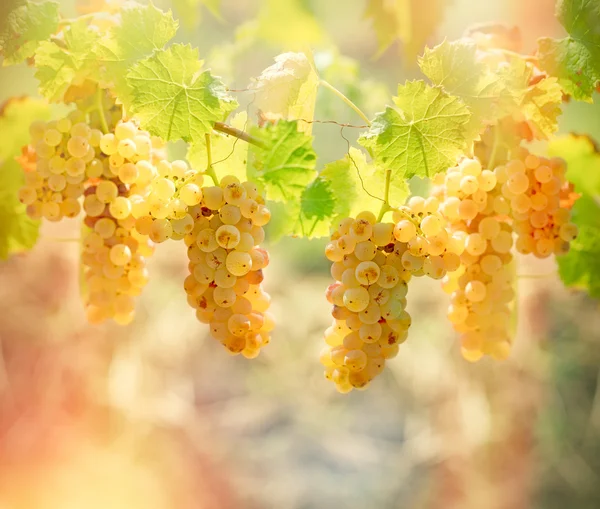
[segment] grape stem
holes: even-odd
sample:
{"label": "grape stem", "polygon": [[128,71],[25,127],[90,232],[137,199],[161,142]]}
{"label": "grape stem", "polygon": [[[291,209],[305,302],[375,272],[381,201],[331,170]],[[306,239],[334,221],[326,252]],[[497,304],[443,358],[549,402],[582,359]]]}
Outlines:
{"label": "grape stem", "polygon": [[224,123],[220,122],[215,122],[213,128],[216,131],[221,132],[225,134],[233,136],[250,144],[252,144],[260,148],[265,149],[267,148],[263,142],[246,132]]}
{"label": "grape stem", "polygon": [[411,215],[401,208],[391,208],[389,209],[395,212],[406,220],[410,221],[413,225],[415,225],[417,232],[418,235],[423,236],[425,236],[424,235],[420,227],[420,223],[411,216]]}
{"label": "grape stem", "polygon": [[385,176],[384,193],[384,197],[383,202],[378,215],[377,222],[380,222],[385,214],[387,212],[391,210],[389,203],[389,193],[391,181],[391,169],[387,169]]}
{"label": "grape stem", "polygon": [[99,86],[96,93],[96,109],[99,115],[102,130],[104,134],[107,134],[109,131],[106,119],[103,105],[102,100],[103,88],[102,90]]}
{"label": "grape stem", "polygon": [[384,193],[384,197],[383,202],[378,215],[377,222],[381,222],[384,216],[387,212],[392,211],[397,212],[400,216],[414,224],[418,235],[424,236],[418,221],[414,219],[411,215],[404,210],[400,208],[392,207],[389,203],[389,196],[391,181],[391,169],[386,170]]}
{"label": "grape stem", "polygon": [[212,150],[210,134],[205,132],[205,137],[207,153],[207,166],[205,172],[206,175],[210,176],[216,186],[220,185],[219,184],[219,180],[216,174],[212,165]]}
{"label": "grape stem", "polygon": [[328,89],[336,95],[346,104],[358,114],[366,123],[370,127],[371,123],[367,116],[360,110],[360,108],[345,95],[340,91],[325,80],[321,79],[318,84]]}
{"label": "grape stem", "polygon": [[491,152],[488,161],[488,169],[492,170],[494,167],[495,161],[500,143],[500,138],[499,129],[496,127],[494,131],[494,139]]}

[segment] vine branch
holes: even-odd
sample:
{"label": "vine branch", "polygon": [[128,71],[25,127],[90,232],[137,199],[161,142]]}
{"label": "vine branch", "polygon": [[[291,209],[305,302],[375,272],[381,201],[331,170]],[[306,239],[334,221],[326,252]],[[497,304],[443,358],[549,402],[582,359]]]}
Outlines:
{"label": "vine branch", "polygon": [[222,122],[215,122],[213,127],[215,131],[221,132],[225,134],[233,136],[248,143],[260,147],[258,148],[267,149],[266,145],[260,140],[246,132],[229,125]]}

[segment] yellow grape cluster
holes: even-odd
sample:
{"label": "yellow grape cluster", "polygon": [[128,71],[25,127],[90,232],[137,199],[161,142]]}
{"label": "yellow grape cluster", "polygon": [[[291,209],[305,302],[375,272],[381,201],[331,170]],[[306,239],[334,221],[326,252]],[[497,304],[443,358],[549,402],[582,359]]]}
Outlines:
{"label": "yellow grape cluster", "polygon": [[510,221],[511,205],[510,198],[503,194],[499,176],[503,169],[490,170],[483,169],[478,159],[464,159],[461,163],[436,179],[437,186],[432,193],[440,198],[440,211],[444,217],[453,236],[464,237],[464,250],[460,256],[461,263],[458,270],[444,277],[443,288],[451,296],[448,317],[453,326],[460,334],[462,355],[468,360],[474,361],[487,354],[499,359],[506,358],[510,352],[509,324],[511,315],[509,306],[514,297],[512,272],[510,264],[512,260],[513,230]]}
{"label": "yellow grape cluster", "polygon": [[262,289],[263,269],[270,263],[267,251],[259,247],[265,237],[264,227],[270,219],[270,213],[255,185],[249,182],[240,182],[235,176],[226,176],[220,181],[220,185],[200,189],[201,201],[187,210],[193,221],[192,230],[183,237],[188,248],[189,274],[184,282],[184,288],[188,296],[188,303],[195,309],[198,320],[209,325],[211,335],[222,344],[232,354],[241,354],[247,358],[255,358],[263,346],[269,343],[274,324],[272,317],[267,311],[270,305],[270,296]]}
{"label": "yellow grape cluster", "polygon": [[561,158],[545,159],[523,150],[519,158],[509,162],[498,173],[499,182],[503,184],[503,193],[511,199],[513,225],[516,236],[516,250],[523,254],[533,254],[539,258],[546,258],[552,254],[559,255],[568,253],[570,243],[578,234],[577,226],[571,222],[571,213],[569,208],[561,207],[560,194],[566,183],[566,163]]}
{"label": "yellow grape cluster", "polygon": [[31,148],[35,154],[35,169],[25,172],[25,183],[18,193],[19,200],[27,206],[27,212],[30,217],[37,219],[43,218],[55,222],[65,217],[74,218],[81,212],[80,198],[85,190],[84,184],[89,178],[102,175],[104,168],[101,162],[96,157],[102,135],[100,130],[90,128],[84,121],[83,115],[76,110],[64,118],[49,122],[37,121],[32,123],[30,127]]}
{"label": "yellow grape cluster", "polygon": [[333,305],[333,323],[325,332],[326,345],[319,358],[324,367],[326,378],[334,382],[338,391],[344,393],[356,388],[362,388],[383,371],[386,360],[397,356],[400,344],[406,340],[412,319],[405,309],[406,305],[407,284],[411,277],[411,272],[403,268],[400,253],[389,259],[394,252],[394,224],[377,222],[375,216],[369,212],[362,212],[355,218],[345,218],[338,224],[325,251],[327,258],[332,261],[331,274],[336,282],[328,287],[325,298]]}
{"label": "yellow grape cluster", "polygon": [[325,332],[326,345],[319,358],[325,369],[325,376],[336,384],[338,391],[347,393],[354,388],[363,388],[384,369],[385,361],[398,355],[400,344],[406,340],[411,319],[405,308],[408,283],[412,276],[427,275],[436,279],[442,278],[448,270],[456,270],[460,260],[455,248],[456,240],[447,234],[442,218],[437,211],[439,204],[437,198],[424,199],[414,196],[406,206],[393,212],[394,222],[379,222],[371,212],[362,212],[354,218],[345,218],[337,226],[325,250],[326,257],[332,262],[331,273],[336,282],[327,288],[326,298],[333,306],[333,323]]}
{"label": "yellow grape cluster", "polygon": [[148,237],[134,230],[135,219],[132,215],[133,205],[143,199],[156,173],[155,162],[162,159],[161,141],[140,130],[132,122],[117,122],[113,132],[104,134],[87,123],[83,114],[76,110],[64,118],[47,123],[34,122],[31,127],[31,148],[35,156],[35,166],[25,173],[25,184],[19,191],[20,200],[27,205],[27,212],[31,217],[57,221],[64,217],[75,217],[84,209],[84,223],[88,228],[82,236],[82,261],[86,286],[85,308],[90,322],[97,323],[112,317],[118,324],[127,324],[134,318],[134,298],[148,281],[146,258],[152,254],[154,247]]}
{"label": "yellow grape cluster", "polygon": [[133,297],[137,296],[148,282],[147,259],[154,252],[154,245],[148,236],[135,230],[135,219],[132,214],[134,204],[142,200],[155,173],[155,162],[162,159],[161,152],[155,153],[160,144],[146,133],[141,131],[132,122],[118,122],[113,132],[102,135],[95,159],[102,168],[102,174],[98,171],[89,177],[83,203],[85,214],[84,222],[90,229],[84,233],[82,260],[87,288],[87,294],[84,299],[88,320],[93,323],[98,323],[110,318],[123,325],[133,321],[135,304]]}
{"label": "yellow grape cluster", "polygon": [[478,159],[464,159],[460,164],[434,179],[435,187],[432,194],[440,199],[440,211],[447,223],[449,231],[464,238],[464,251],[461,256],[458,270],[446,276],[443,282],[443,289],[450,294],[451,301],[448,311],[448,317],[454,328],[459,332],[463,357],[474,362],[485,355],[504,360],[510,353],[512,339],[509,330],[511,313],[510,306],[514,298],[514,273],[511,250],[514,244],[518,252],[544,258],[553,253],[559,255],[568,252],[569,244],[577,235],[577,227],[570,222],[570,210],[561,206],[560,193],[565,183],[565,163],[558,159],[549,160],[535,156],[523,150],[519,157],[497,167],[493,170],[483,169]]}
{"label": "yellow grape cluster", "polygon": [[133,321],[135,306],[134,297],[139,295],[149,279],[145,261],[153,254],[154,245],[147,237],[138,233],[134,227],[135,221],[126,208],[121,207],[117,198],[128,199],[129,192],[126,185],[113,180],[103,180],[85,189],[86,199],[101,203],[95,210],[88,205],[85,223],[90,229],[83,236],[82,266],[87,290],[84,300],[88,321],[98,323],[110,318],[122,326]]}

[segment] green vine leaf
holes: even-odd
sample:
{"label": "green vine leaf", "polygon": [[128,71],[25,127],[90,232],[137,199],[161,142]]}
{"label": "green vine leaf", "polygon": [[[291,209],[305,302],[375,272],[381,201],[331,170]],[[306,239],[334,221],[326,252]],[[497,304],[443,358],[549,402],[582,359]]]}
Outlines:
{"label": "green vine leaf", "polygon": [[80,82],[87,78],[98,78],[98,69],[96,53],[96,45],[99,39],[98,33],[92,29],[82,20],[71,25],[64,30],[64,38],[60,43],[52,41],[41,41],[35,55],[35,64],[37,68],[36,77],[40,83],[40,92],[51,101],[60,101],[68,87],[74,82]]}
{"label": "green vine leaf", "polygon": [[360,137],[359,142],[369,150],[378,163],[392,170],[392,179],[406,179],[413,176],[430,177],[454,164],[456,160],[467,149],[467,143],[473,140],[466,138],[466,129],[471,117],[469,110],[459,98],[449,95],[440,87],[430,87],[422,81],[410,81],[398,87],[398,96],[393,99],[398,109],[389,107],[383,112],[376,116],[368,132]]}
{"label": "green vine leaf", "polygon": [[279,219],[279,227],[282,235],[293,235],[312,238],[328,236],[331,224],[335,217],[348,215],[350,211],[350,205],[356,196],[352,176],[348,171],[348,166],[334,162],[327,165],[313,181],[306,187],[301,196],[300,201],[295,203],[292,207],[285,206],[283,219]]}
{"label": "green vine leaf", "polygon": [[309,220],[322,221],[333,216],[336,202],[335,193],[330,187],[329,183],[325,180],[321,178],[317,178],[306,188],[302,194],[301,201],[301,208],[304,216]]}
{"label": "green vine leaf", "polygon": [[138,62],[127,74],[127,81],[132,90],[131,112],[138,117],[143,128],[166,140],[182,140],[192,142],[201,139],[205,133],[211,132],[215,121],[221,121],[238,106],[237,101],[229,95],[223,83],[208,71],[200,72],[203,63],[198,58],[198,50],[188,45],[175,44],[167,49],[157,51],[150,57]]}
{"label": "green vine leaf", "polygon": [[305,187],[316,177],[316,154],[312,146],[312,137],[298,130],[298,121],[282,121],[263,128],[255,128],[250,132],[264,143],[265,149],[252,146],[249,153],[248,170],[248,177],[264,186],[269,200],[288,202],[300,199]]}
{"label": "green vine leaf", "polygon": [[586,290],[592,297],[600,298],[600,208],[598,201],[600,194],[600,156],[597,145],[588,136],[566,135],[550,142],[548,149],[549,155],[563,158],[567,163],[567,179],[574,183],[576,192],[583,194],[576,202],[572,210],[572,219],[579,228],[579,235],[571,244],[570,251],[565,255],[557,258],[561,278],[565,285]]}
{"label": "green vine leaf", "polygon": [[[385,183],[385,169],[367,162],[364,152],[352,147],[349,153],[343,158],[327,164],[304,190],[299,201],[288,202],[283,206],[275,205],[273,217],[275,222],[270,233],[277,237],[291,234],[296,236],[313,238],[328,236],[334,222],[341,218],[355,215],[362,211],[367,210],[377,214],[382,206]],[[409,193],[406,181],[402,179],[392,180],[390,187],[389,200],[391,207],[397,207],[403,204]]]}
{"label": "green vine leaf", "polygon": [[593,92],[600,79],[600,3],[595,0],[562,0],[558,3],[557,12],[557,17],[568,33],[568,37],[561,39],[541,38],[538,43],[539,62],[541,67],[551,75],[557,77],[562,88],[576,99],[591,102]]}
{"label": "green vine leaf", "polygon": [[419,65],[423,73],[436,85],[442,86],[447,93],[459,97],[469,108],[472,117],[466,127],[469,137],[476,137],[483,126],[494,123],[501,117],[515,111],[525,96],[529,73],[525,66],[512,65],[504,66],[501,72],[493,72],[485,62],[477,58],[477,48],[474,43],[465,41],[445,42],[431,49],[426,47],[424,54],[419,60]]}
{"label": "green vine leaf", "polygon": [[8,13],[6,18],[0,21],[0,56],[4,57],[3,65],[13,65],[33,56],[40,42],[46,40],[57,30],[59,21],[59,6],[57,2],[48,1],[37,3],[26,1],[17,6]]}
{"label": "green vine leaf", "polygon": [[571,244],[569,253],[558,258],[559,272],[561,279],[566,286],[586,290],[593,298],[600,298],[600,208],[595,200],[590,195],[584,195],[578,199],[573,208],[573,221],[579,226],[579,235]]}
{"label": "green vine leaf", "polygon": [[121,11],[121,23],[114,27],[110,31],[98,44],[98,55],[106,67],[106,81],[114,83],[116,94],[125,104],[129,104],[130,91],[126,79],[126,74],[136,61],[149,55],[155,50],[160,50],[175,36],[179,23],[173,19],[171,11],[163,12],[151,4],[144,6],[136,4],[126,4]]}

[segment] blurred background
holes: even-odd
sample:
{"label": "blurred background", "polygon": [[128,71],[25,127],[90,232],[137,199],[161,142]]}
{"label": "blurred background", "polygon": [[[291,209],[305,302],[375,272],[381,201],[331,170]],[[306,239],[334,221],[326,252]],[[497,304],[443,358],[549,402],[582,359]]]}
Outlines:
{"label": "blurred background", "polygon": [[[324,291],[329,282],[329,265],[321,254],[325,242],[290,239],[268,244],[272,259],[264,280],[278,323],[272,342],[255,361],[229,356],[196,320],[181,286],[186,272],[185,246],[172,242],[160,246],[150,262],[151,281],[139,300],[136,319],[129,327],[87,325],[79,298],[79,222],[69,219],[58,225],[44,224],[35,250],[0,263],[0,509],[319,509],[323,508],[428,509],[591,509],[600,507],[600,322],[598,303],[561,287],[554,261],[519,260],[514,352],[503,364],[486,359],[472,365],[461,359],[452,329],[445,319],[447,301],[437,282],[416,278],[410,285],[408,310],[414,316],[408,343],[368,389],[341,396],[323,376],[317,358],[330,317]],[[177,38],[197,45],[204,60],[249,105],[253,98],[244,89],[279,53],[308,43],[323,76],[357,103],[370,116],[388,103],[398,82],[417,75],[415,53],[396,43],[380,54],[371,21],[364,17],[366,1],[268,0],[223,0],[217,12],[213,0],[200,7],[194,0],[156,1],[185,20]],[[524,53],[534,51],[536,37],[560,35],[552,0],[453,0],[444,11],[439,0],[413,2],[423,24],[431,14],[440,17],[425,39],[430,44],[459,37],[471,24],[494,21],[521,27]],[[320,166],[344,155],[359,130],[318,123],[313,129]],[[561,131],[577,130],[600,138],[599,106],[570,103],[561,119]],[[37,92],[32,68],[0,67],[0,98]],[[319,91],[315,118],[360,124],[354,113],[325,90]],[[315,22],[311,32],[294,26],[302,14]],[[63,1],[63,14],[76,16],[74,1]],[[102,5],[102,1],[88,0],[89,9]]]}

